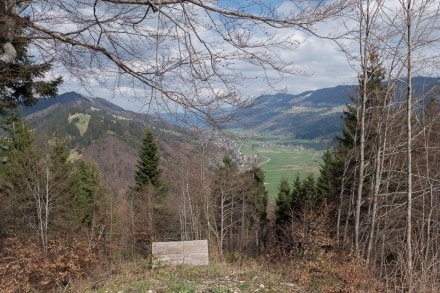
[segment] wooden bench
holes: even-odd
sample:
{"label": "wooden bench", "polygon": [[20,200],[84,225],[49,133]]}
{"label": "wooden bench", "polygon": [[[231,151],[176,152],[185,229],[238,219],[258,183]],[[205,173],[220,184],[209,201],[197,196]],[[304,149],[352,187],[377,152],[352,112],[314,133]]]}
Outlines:
{"label": "wooden bench", "polygon": [[195,240],[193,241],[186,241],[164,242],[153,242],[152,247],[152,252],[153,258],[160,262],[172,264],[177,265],[181,264],[194,265],[209,265],[208,248],[208,240]]}

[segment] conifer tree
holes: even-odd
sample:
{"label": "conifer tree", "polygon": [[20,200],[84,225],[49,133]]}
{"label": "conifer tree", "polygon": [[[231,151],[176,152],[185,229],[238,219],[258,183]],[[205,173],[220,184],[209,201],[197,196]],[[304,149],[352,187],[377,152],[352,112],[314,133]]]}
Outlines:
{"label": "conifer tree", "polygon": [[40,158],[40,154],[37,153],[34,147],[35,138],[23,121],[19,119],[16,123],[6,124],[2,127],[7,133],[9,137],[6,139],[2,139],[0,150],[1,151],[0,178],[0,192],[3,197],[2,199],[3,205],[9,207],[3,214],[4,225],[13,225],[15,229],[24,227],[29,219],[24,215],[32,213],[31,199],[27,194],[25,190],[25,186],[20,179],[20,174],[28,173],[26,176],[30,176],[29,173],[32,170]]}
{"label": "conifer tree", "polygon": [[319,176],[317,180],[317,191],[322,199],[326,198],[332,201],[334,201],[339,190],[339,180],[341,180],[343,168],[341,165],[341,159],[337,157],[335,151],[332,149],[327,149],[324,153],[322,157],[323,162],[321,165],[320,172]]}
{"label": "conifer tree", "polygon": [[303,182],[300,177],[299,174],[297,174],[294,181],[293,180],[291,195],[291,205],[290,207],[291,211],[292,211],[297,213],[301,211],[302,206],[305,199],[305,192],[303,186]]}
{"label": "conifer tree", "polygon": [[139,158],[137,164],[135,174],[135,185],[132,191],[132,225],[134,240],[134,245],[141,254],[148,256],[151,252],[151,241],[158,238],[168,238],[170,226],[170,217],[164,203],[166,193],[166,189],[160,179],[162,172],[160,165],[160,157],[158,148],[151,130],[147,129],[145,133],[139,153]]}
{"label": "conifer tree", "polygon": [[135,173],[135,181],[136,183],[135,188],[136,192],[141,190],[150,184],[154,187],[156,191],[162,191],[163,187],[162,183],[160,182],[160,178],[162,171],[160,168],[160,157],[157,145],[154,138],[153,134],[150,129],[147,129],[144,139],[143,139],[139,154],[139,159],[137,165],[137,169]]}
{"label": "conifer tree", "polygon": [[99,173],[97,168],[93,165],[80,160],[76,165],[75,171],[73,176],[74,178],[73,183],[73,197],[70,204],[71,206],[70,218],[75,227],[84,226],[89,227],[92,223],[94,216],[95,203],[100,195],[99,180]]}
{"label": "conifer tree", "polygon": [[[327,150],[323,156],[323,164],[320,170],[320,176],[318,180],[319,192],[325,192],[331,197],[339,196],[341,180],[345,179],[347,190],[355,188],[355,184],[353,176],[353,168],[356,168],[357,154],[356,149],[359,145],[359,123],[358,110],[361,102],[359,97],[351,97],[351,103],[347,107],[342,116],[343,122],[343,126],[342,135],[336,137],[337,143],[336,148]],[[366,71],[367,77],[360,76],[359,80],[360,88],[365,77],[367,81],[366,86],[367,94],[365,119],[366,123],[366,134],[365,141],[370,151],[376,144],[377,131],[374,121],[381,115],[383,107],[389,102],[385,99],[391,95],[387,92],[387,86],[385,82],[385,71],[380,61],[379,55],[373,49],[370,55],[370,64]],[[342,178],[344,172],[344,168],[348,169],[346,178]],[[367,162],[369,154],[365,153],[366,159]]]}
{"label": "conifer tree", "polygon": [[282,225],[287,223],[291,220],[290,219],[292,200],[292,196],[290,186],[286,178],[282,178],[279,185],[278,197],[276,201],[276,219],[275,221],[276,225]]}
{"label": "conifer tree", "polygon": [[66,144],[62,139],[56,137],[55,142],[52,146],[42,141],[44,148],[38,146],[35,135],[21,119],[7,127],[10,137],[6,154],[6,161],[1,165],[2,176],[1,180],[3,190],[7,195],[12,210],[9,218],[13,220],[15,229],[24,229],[29,226],[33,227],[40,239],[42,249],[47,254],[49,236],[61,222],[69,205],[70,194],[72,193],[71,166],[67,159],[68,155]]}
{"label": "conifer tree", "polygon": [[[244,180],[243,192],[245,199],[241,204],[246,211],[243,217],[248,220],[247,226],[242,219],[241,225],[243,230],[247,230],[245,234],[255,233],[256,238],[250,236],[245,246],[248,247],[254,246],[256,251],[251,251],[247,248],[246,251],[255,253],[264,250],[267,240],[267,226],[268,222],[267,217],[267,213],[268,193],[266,190],[264,185],[265,177],[263,170],[259,167],[254,167],[243,174],[244,179],[250,177],[251,180]],[[249,192],[245,192],[248,190],[249,188]]]}
{"label": "conifer tree", "polygon": [[255,200],[256,204],[256,212],[260,214],[260,222],[262,223],[267,221],[267,210],[266,212],[268,201],[268,193],[264,186],[265,180],[265,175],[263,170],[259,167],[253,167],[249,172],[253,179],[254,186],[256,190],[256,196]]}
{"label": "conifer tree", "polygon": [[[29,42],[29,38],[23,34],[23,28],[18,25],[14,29],[14,39],[6,32],[13,28],[0,29],[0,43],[6,42],[11,44],[10,48],[13,49],[12,60],[0,61],[0,115],[4,115],[8,109],[13,109],[21,105],[27,106],[31,106],[36,102],[37,98],[44,97],[51,97],[57,95],[57,87],[62,81],[61,77],[48,81],[41,80],[50,69],[52,65],[49,63],[36,64],[33,57],[28,51]],[[2,24],[7,26],[9,24]]]}
{"label": "conifer tree", "polygon": [[309,174],[302,182],[301,190],[302,192],[302,197],[301,195],[302,200],[299,205],[301,209],[305,208],[306,207],[312,207],[320,201],[320,198],[317,191],[317,187],[315,178],[313,174]]}

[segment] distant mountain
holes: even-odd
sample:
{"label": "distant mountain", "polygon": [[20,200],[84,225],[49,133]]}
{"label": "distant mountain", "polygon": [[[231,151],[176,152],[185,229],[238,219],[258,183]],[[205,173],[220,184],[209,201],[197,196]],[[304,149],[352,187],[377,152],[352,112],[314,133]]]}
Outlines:
{"label": "distant mountain", "polygon": [[[297,95],[287,94],[264,95],[255,99],[253,107],[248,108],[239,112],[237,116],[241,122],[240,127],[246,129],[258,132],[265,132],[302,139],[325,139],[332,138],[342,130],[342,121],[341,116],[346,107],[350,102],[350,97],[356,97],[357,85],[343,85],[335,87],[320,89],[313,91],[308,91]],[[440,85],[440,78],[416,77],[413,80],[413,88],[416,96],[427,92],[434,87]],[[406,85],[401,81],[397,86],[396,92],[405,91]]]}
{"label": "distant mountain", "polygon": [[241,121],[241,127],[259,132],[263,131],[278,135],[289,136],[302,139],[329,138],[341,130],[342,124],[340,117],[342,112],[356,91],[356,86],[349,85],[347,86],[339,86],[332,88],[326,88],[313,91],[308,91],[297,95],[287,94],[264,95],[257,98],[254,102],[252,107],[243,110],[239,112],[238,116]]}
{"label": "distant mountain", "polygon": [[146,126],[150,126],[160,139],[159,144],[165,160],[172,156],[170,145],[175,145],[182,137],[183,129],[150,116],[127,111],[101,98],[88,98],[74,92],[69,92],[50,99],[42,99],[34,106],[30,108],[22,108],[20,112],[31,127],[49,140],[56,134],[67,139],[71,159],[82,158],[95,163],[99,166],[101,173],[111,189],[117,191],[126,190],[128,186],[133,184],[135,167],[138,157],[138,148]]}
{"label": "distant mountain", "polygon": [[86,110],[95,109],[115,115],[124,117],[129,118],[142,119],[146,117],[145,115],[141,115],[124,109],[104,99],[98,97],[94,98],[86,97],[82,95],[75,92],[68,92],[57,96],[53,98],[44,99],[40,99],[34,106],[30,107],[22,107],[19,112],[24,116],[28,116],[37,113],[40,115],[47,111],[51,112],[51,109],[57,108],[68,107],[72,107],[76,109],[82,109]]}

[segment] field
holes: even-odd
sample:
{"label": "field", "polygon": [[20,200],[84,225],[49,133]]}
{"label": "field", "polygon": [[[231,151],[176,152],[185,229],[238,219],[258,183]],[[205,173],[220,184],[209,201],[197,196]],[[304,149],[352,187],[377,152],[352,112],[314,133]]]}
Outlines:
{"label": "field", "polygon": [[69,116],[68,120],[70,124],[71,123],[73,122],[79,130],[80,132],[81,137],[87,130],[90,119],[91,116],[88,114],[80,113],[76,113],[76,114]]}
{"label": "field", "polygon": [[[282,178],[286,178],[289,182],[293,181],[297,174],[302,178],[310,173],[318,175],[323,152],[322,147],[326,143],[320,142],[292,140],[288,142],[283,142],[279,139],[273,138],[272,139],[263,141],[259,140],[245,141],[240,141],[240,151],[244,154],[258,154],[259,158],[259,163],[265,173],[266,178],[266,188],[269,192],[269,196],[272,200],[277,197],[279,183]],[[315,145],[318,148],[310,148]]]}

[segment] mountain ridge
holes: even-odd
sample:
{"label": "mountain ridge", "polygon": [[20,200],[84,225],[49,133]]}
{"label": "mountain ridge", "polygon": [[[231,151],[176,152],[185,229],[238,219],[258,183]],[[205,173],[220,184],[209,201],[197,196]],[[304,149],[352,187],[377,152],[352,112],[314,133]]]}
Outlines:
{"label": "mountain ridge", "polygon": [[[239,122],[237,125],[228,124],[225,128],[250,130],[257,132],[267,132],[272,134],[301,139],[332,139],[342,130],[342,121],[341,116],[347,105],[351,103],[350,98],[356,96],[358,85],[338,85],[338,86],[306,91],[299,94],[278,93],[260,96],[254,99],[250,107],[237,111],[235,116]],[[98,97],[94,98],[86,97],[75,92],[66,92],[54,98],[40,100],[33,108],[22,108],[21,113],[29,119],[43,119],[55,109],[66,107],[71,107],[90,112],[95,108],[121,118],[154,125],[169,125],[166,127],[185,127],[185,122],[203,125],[186,113],[170,119],[171,114],[164,114],[160,117],[136,113],[116,105],[105,99]],[[424,77],[413,77],[413,85],[415,96],[426,92],[440,84],[440,78]],[[397,91],[405,91],[405,84],[402,80],[397,86]]]}
{"label": "mountain ridge", "polygon": [[89,98],[74,92],[68,92],[53,98],[39,100],[34,107],[20,109],[20,113],[32,129],[36,130],[41,139],[51,140],[55,136],[63,137],[70,152],[69,159],[73,161],[80,158],[93,162],[98,166],[108,186],[117,192],[123,192],[134,183],[134,172],[138,157],[138,149],[146,127],[150,127],[158,138],[158,142],[165,160],[171,157],[172,149],[169,145],[174,145],[183,136],[178,134],[185,130],[160,120],[155,117],[126,110],[102,98]]}
{"label": "mountain ridge", "polygon": [[[250,130],[254,132],[268,132],[278,135],[301,139],[333,139],[342,129],[342,121],[341,117],[347,105],[351,103],[351,97],[356,97],[358,85],[340,85],[338,86],[319,89],[312,91],[308,91],[298,94],[293,94],[281,93],[257,97],[254,101],[252,107],[240,111],[236,114],[241,124],[232,128]],[[440,78],[430,77],[413,77],[413,84],[414,95],[419,96],[425,94],[440,85]],[[404,81],[398,81],[395,91],[402,97],[406,89],[406,85]]]}

